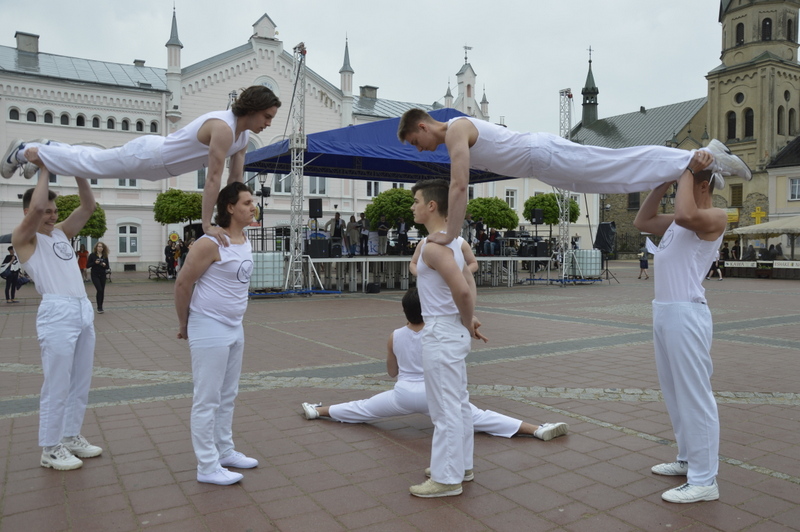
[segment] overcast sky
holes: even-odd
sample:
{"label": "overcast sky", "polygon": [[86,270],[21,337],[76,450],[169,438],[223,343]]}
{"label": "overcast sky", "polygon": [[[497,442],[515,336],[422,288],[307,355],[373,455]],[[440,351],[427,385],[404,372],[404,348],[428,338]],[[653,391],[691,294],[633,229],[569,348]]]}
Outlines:
{"label": "overcast sky", "polygon": [[[175,0],[184,67],[248,42],[253,23],[266,12],[275,23],[287,52],[300,41],[307,43],[307,66],[338,87],[345,41],[348,37],[355,85],[378,85],[381,98],[429,104],[444,97],[449,79],[455,95],[455,75],[464,63],[464,44],[472,47],[468,58],[478,77],[478,96],[485,87],[491,120],[499,123],[501,115],[510,129],[559,133],[559,89],[571,88],[574,94],[573,126],[580,120],[581,94],[588,70],[588,47],[593,49],[593,74],[599,90],[599,117],[601,118],[707,96],[706,73],[719,65],[721,34],[718,0],[499,0],[405,0],[401,2],[381,0]],[[40,35],[40,52],[122,63],[144,58],[148,66],[166,68],[166,43],[170,34],[173,0],[39,0],[34,4],[9,0],[0,0],[3,27],[0,45],[15,46],[14,32],[21,31]]]}

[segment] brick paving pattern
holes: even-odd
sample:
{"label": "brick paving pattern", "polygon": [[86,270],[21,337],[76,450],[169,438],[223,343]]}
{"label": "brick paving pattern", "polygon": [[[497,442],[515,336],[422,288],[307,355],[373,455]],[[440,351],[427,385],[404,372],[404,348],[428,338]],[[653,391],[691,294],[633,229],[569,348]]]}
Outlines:
{"label": "brick paving pattern", "polygon": [[638,264],[631,262],[610,263],[620,282],[565,287],[542,285],[479,289],[478,312],[489,344],[474,344],[468,370],[473,403],[532,422],[567,421],[571,434],[548,442],[522,437],[507,439],[478,434],[475,440],[475,480],[465,484],[462,496],[422,500],[409,495],[408,486],[421,482],[429,457],[432,426],[425,416],[415,415],[364,425],[347,425],[324,420],[306,421],[299,406],[302,401],[332,403],[362,398],[392,386],[384,365],[387,336],[403,323],[399,291],[252,300],[245,318],[246,350],[234,425],[237,449],[261,461],[238,485],[225,487],[197,483],[189,430],[192,385],[188,345],[177,339],[171,281],[150,281],[141,273],[116,274],[106,291],[105,314],[96,316],[97,343],[94,379],[83,434],[106,451],[76,471],[60,472],[38,466],[38,394],[42,379],[34,321],[39,298],[30,286],[21,290],[22,304],[0,307],[0,532],[33,531],[359,531],[693,531],[708,530],[768,532],[800,530],[800,283],[795,281],[730,279],[705,282],[715,323],[713,383],[721,414],[720,501],[683,505],[664,503],[659,495],[684,480],[650,474],[650,465],[675,459],[674,439],[658,387],[651,337],[652,281],[637,280]]}

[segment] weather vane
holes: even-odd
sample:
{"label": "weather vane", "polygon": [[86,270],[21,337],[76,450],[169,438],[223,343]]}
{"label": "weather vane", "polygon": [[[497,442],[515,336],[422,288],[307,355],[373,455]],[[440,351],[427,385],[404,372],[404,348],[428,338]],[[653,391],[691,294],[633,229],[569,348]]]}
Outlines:
{"label": "weather vane", "polygon": [[468,64],[468,51],[472,49],[472,47],[470,46],[464,45],[463,47],[465,51],[465,64]]}

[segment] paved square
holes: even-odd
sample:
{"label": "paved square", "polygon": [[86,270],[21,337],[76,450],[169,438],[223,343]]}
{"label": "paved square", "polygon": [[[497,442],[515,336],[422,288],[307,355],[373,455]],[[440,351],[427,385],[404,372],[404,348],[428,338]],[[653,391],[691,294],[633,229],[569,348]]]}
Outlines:
{"label": "paved square", "polygon": [[653,355],[651,320],[652,281],[637,280],[638,263],[612,262],[610,268],[620,281],[561,287],[542,283],[511,288],[479,288],[477,312],[490,343],[477,345],[468,359],[471,398],[474,404],[533,422],[568,421],[571,434],[546,443],[522,436],[509,439],[475,435],[475,481],[465,484],[462,496],[439,499],[418,499],[409,495],[408,486],[422,481],[430,450],[431,422],[419,414],[368,425],[347,425],[324,420],[305,421],[299,403],[306,401],[333,403],[366,397],[391,386],[384,364],[387,335],[404,323],[398,289],[372,295],[354,294],[252,299],[245,317],[246,349],[234,424],[236,447],[261,461],[238,485],[223,487],[198,483],[189,432],[192,383],[188,344],[177,340],[171,281],[150,281],[141,273],[116,274],[106,290],[105,314],[96,316],[97,343],[94,379],[83,434],[106,451],[76,471],[59,472],[38,466],[38,394],[42,378],[34,323],[39,297],[31,287],[21,289],[22,304],[0,307],[0,531],[266,531],[419,530],[574,531],[677,530],[776,531],[800,529],[800,282],[774,279],[706,281],[707,295],[715,321],[713,386],[720,406],[721,428],[720,501],[686,505],[663,503],[659,494],[684,480],[650,474],[650,465],[676,458],[669,419],[660,397]]}

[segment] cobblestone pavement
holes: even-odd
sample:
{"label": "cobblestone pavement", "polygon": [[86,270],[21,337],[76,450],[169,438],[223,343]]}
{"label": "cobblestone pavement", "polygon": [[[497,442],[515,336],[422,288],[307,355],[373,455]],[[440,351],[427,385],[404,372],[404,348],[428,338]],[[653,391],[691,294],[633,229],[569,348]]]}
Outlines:
{"label": "cobblestone pavement", "polygon": [[462,496],[429,500],[410,497],[407,486],[422,481],[430,450],[431,423],[425,416],[413,415],[360,426],[302,418],[301,401],[339,402],[366,397],[393,385],[383,372],[388,333],[403,324],[399,291],[252,300],[245,318],[246,350],[234,425],[237,448],[261,461],[238,485],[223,487],[198,483],[189,434],[192,377],[187,344],[176,337],[171,281],[150,281],[141,273],[116,274],[106,290],[105,314],[96,316],[97,343],[94,380],[83,434],[106,451],[76,471],[60,472],[38,466],[38,392],[42,382],[34,318],[39,298],[29,286],[21,289],[22,304],[0,307],[0,510],[0,531],[326,531],[495,530],[570,531],[681,530],[767,531],[800,530],[800,282],[774,279],[706,281],[707,294],[715,321],[713,382],[722,421],[719,501],[686,505],[665,504],[659,495],[684,479],[651,475],[650,465],[675,458],[673,434],[659,393],[651,337],[652,280],[637,280],[638,264],[612,261],[611,269],[620,281],[561,287],[539,283],[511,288],[479,288],[478,310],[489,344],[475,344],[469,359],[470,393],[475,404],[532,422],[567,421],[571,434],[545,443],[528,437],[503,438],[475,435],[475,481],[465,484]]}

